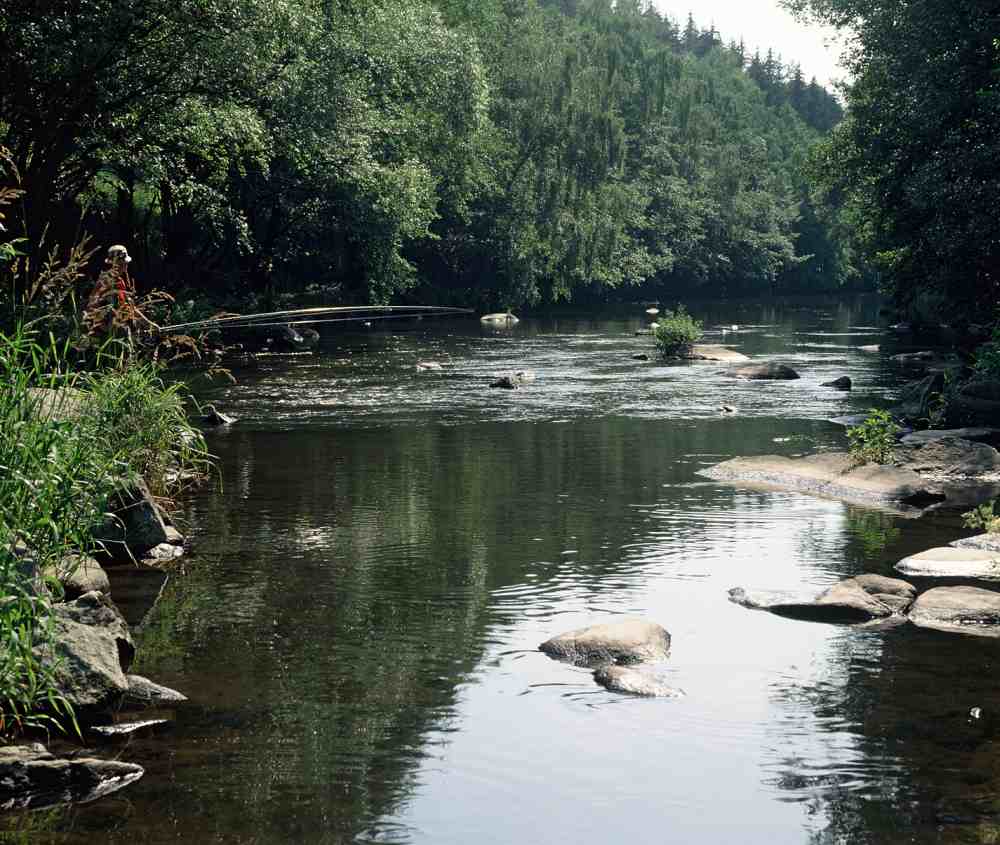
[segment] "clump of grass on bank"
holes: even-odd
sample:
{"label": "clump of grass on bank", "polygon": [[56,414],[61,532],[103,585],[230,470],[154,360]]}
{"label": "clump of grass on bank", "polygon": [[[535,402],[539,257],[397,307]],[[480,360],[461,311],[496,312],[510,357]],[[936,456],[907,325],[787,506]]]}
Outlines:
{"label": "clump of grass on bank", "polygon": [[110,497],[123,479],[138,474],[148,478],[155,495],[169,496],[177,478],[192,469],[207,470],[208,458],[202,438],[187,421],[178,387],[165,387],[153,365],[132,362],[128,356],[119,357],[108,371],[73,375],[67,366],[68,347],[18,328],[9,335],[0,334],[0,686],[0,737],[74,721],[71,710],[59,697],[53,682],[53,668],[37,661],[35,647],[51,642],[50,611],[52,596],[38,574],[54,568],[71,552],[93,552],[92,529],[103,521]]}
{"label": "clump of grass on bank", "polygon": [[895,444],[900,428],[886,410],[871,409],[868,416],[860,425],[848,428],[847,433],[850,454],[858,464],[874,463],[879,464],[887,464],[893,462]]}
{"label": "clump of grass on bank", "polygon": [[679,305],[675,310],[666,310],[653,327],[653,335],[659,351],[665,356],[676,357],[690,352],[695,343],[702,337],[703,323],[693,318],[686,310],[683,305]]}

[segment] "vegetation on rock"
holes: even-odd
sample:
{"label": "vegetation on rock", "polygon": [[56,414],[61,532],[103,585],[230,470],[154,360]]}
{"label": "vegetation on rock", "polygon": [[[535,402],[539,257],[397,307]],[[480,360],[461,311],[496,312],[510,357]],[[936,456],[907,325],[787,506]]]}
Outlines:
{"label": "vegetation on rock", "polygon": [[862,423],[846,430],[850,446],[850,454],[859,463],[887,464],[892,462],[894,455],[894,449],[900,428],[886,410],[871,409],[868,416]]}
{"label": "vegetation on rock", "polygon": [[675,310],[666,309],[652,329],[655,342],[660,352],[666,356],[676,356],[686,354],[700,338],[702,334],[703,325],[701,321],[694,318],[688,313],[683,305],[679,305]]}

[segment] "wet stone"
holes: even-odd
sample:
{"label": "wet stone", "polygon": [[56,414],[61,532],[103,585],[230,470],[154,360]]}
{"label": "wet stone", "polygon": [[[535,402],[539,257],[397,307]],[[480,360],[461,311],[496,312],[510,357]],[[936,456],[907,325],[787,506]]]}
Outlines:
{"label": "wet stone", "polygon": [[966,586],[940,587],[929,590],[918,597],[909,614],[910,621],[920,627],[949,632],[979,636],[1000,637],[1000,593],[976,587]]}
{"label": "wet stone", "polygon": [[1000,580],[1000,553],[972,548],[938,547],[901,559],[894,568],[905,575],[921,577],[960,577],[993,580]]}
{"label": "wet stone", "polygon": [[670,698],[679,698],[684,696],[684,692],[671,686],[662,678],[645,667],[638,668],[615,665],[601,666],[594,673],[594,680],[610,691],[645,697]]}
{"label": "wet stone", "polygon": [[671,637],[669,633],[658,624],[636,618],[627,618],[615,622],[599,624],[561,634],[546,641],[539,646],[540,650],[554,658],[584,665],[599,662],[631,663],[664,659],[669,653]]}

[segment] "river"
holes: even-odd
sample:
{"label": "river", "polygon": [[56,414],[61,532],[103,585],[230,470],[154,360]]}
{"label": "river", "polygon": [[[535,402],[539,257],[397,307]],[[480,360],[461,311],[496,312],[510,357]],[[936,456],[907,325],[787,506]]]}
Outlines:
{"label": "river", "polygon": [[[735,455],[798,454],[845,446],[844,430],[827,420],[889,399],[908,376],[862,346],[887,342],[871,302],[690,306],[716,341],[761,359],[783,360],[802,373],[796,382],[739,382],[721,375],[720,364],[670,366],[631,357],[652,350],[644,313],[525,320],[511,332],[490,332],[471,319],[324,335],[319,355],[264,358],[213,397],[239,423],[207,435],[220,466],[220,483],[192,494],[185,514],[194,549],[139,628],[140,671],[191,696],[168,728],[132,739],[121,754],[148,769],[142,781],[95,804],[63,810],[50,821],[55,841],[125,843],[574,843],[919,843],[993,841],[1000,763],[995,744],[1000,645],[902,626],[882,633],[782,619],[729,603],[730,587],[817,588],[859,572],[888,573],[907,554],[968,534],[954,512],[913,519],[792,493],[753,491],[702,480],[698,469]],[[602,690],[586,670],[552,661],[535,649],[552,634],[626,613],[662,623],[674,637],[667,679],[687,694],[676,700],[634,699]],[[518,391],[490,390],[490,378],[513,369],[532,369],[537,381]],[[856,384],[849,394],[819,386],[843,374]],[[417,372],[416,361],[438,361],[441,372]]]}

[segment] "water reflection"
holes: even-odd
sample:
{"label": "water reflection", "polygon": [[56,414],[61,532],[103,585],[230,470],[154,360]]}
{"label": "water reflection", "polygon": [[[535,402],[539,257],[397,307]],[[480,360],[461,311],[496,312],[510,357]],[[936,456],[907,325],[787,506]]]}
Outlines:
{"label": "water reflection", "polygon": [[[135,738],[124,753],[148,769],[124,803],[101,802],[53,820],[53,841],[271,843],[624,841],[859,842],[931,841],[940,819],[975,812],[980,831],[992,783],[992,717],[967,724],[969,707],[994,712],[993,646],[905,628],[879,634],[792,621],[738,608],[725,599],[729,587],[818,588],[862,570],[888,574],[897,559],[960,532],[952,515],[915,521],[805,496],[710,484],[696,476],[698,468],[733,455],[799,452],[842,445],[843,430],[824,421],[896,388],[899,377],[868,352],[796,344],[845,331],[871,343],[871,315],[852,307],[813,310],[705,310],[701,315],[741,349],[794,362],[804,378],[787,385],[734,384],[709,367],[644,366],[629,357],[646,339],[631,333],[643,320],[549,320],[500,336],[459,329],[327,340],[326,354],[315,359],[269,360],[222,397],[243,421],[211,442],[222,463],[223,486],[194,496],[188,513],[198,554],[168,586],[141,629],[140,670],[192,696],[170,734]],[[587,670],[554,662],[534,649],[551,634],[623,612],[650,616],[670,629],[675,645],[665,675],[688,696],[675,702],[627,699],[596,687]],[[537,370],[537,386],[501,396],[485,387],[486,376],[517,365]],[[857,394],[833,394],[819,383],[845,373],[861,386]],[[445,375],[415,372],[416,358],[450,362]],[[723,389],[742,413],[724,419],[715,411]],[[902,830],[901,819],[917,825],[919,840]]]}

